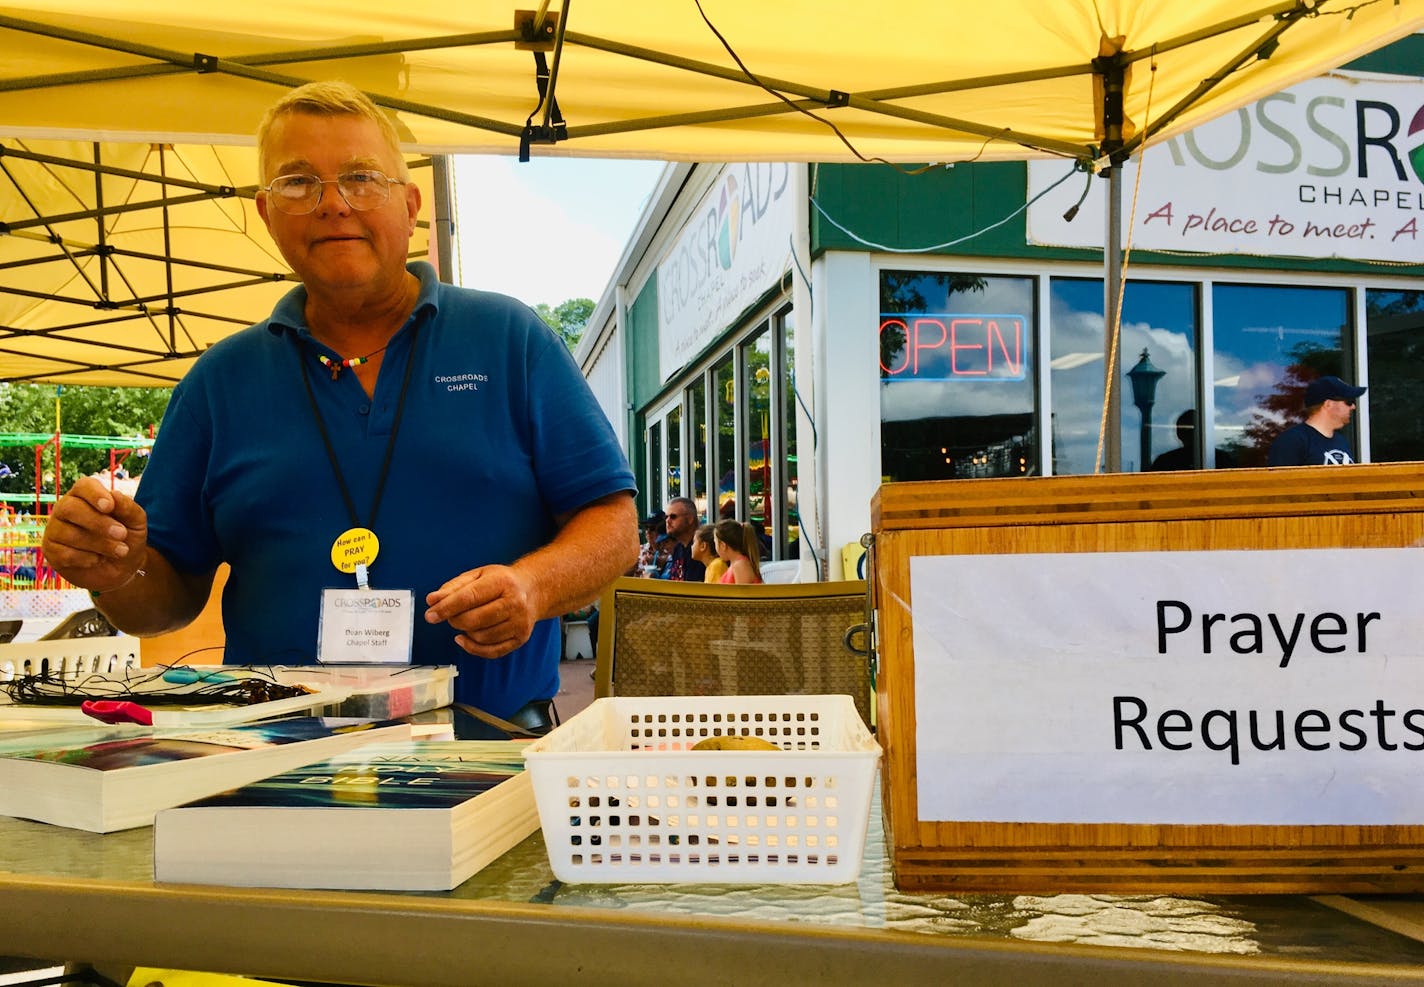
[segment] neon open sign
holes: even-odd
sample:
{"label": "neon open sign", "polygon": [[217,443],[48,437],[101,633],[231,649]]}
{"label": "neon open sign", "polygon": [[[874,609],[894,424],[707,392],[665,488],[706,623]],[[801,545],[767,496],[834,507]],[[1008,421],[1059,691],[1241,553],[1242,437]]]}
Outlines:
{"label": "neon open sign", "polygon": [[1026,318],[1018,315],[1000,315],[910,314],[882,314],[879,328],[882,375],[888,380],[937,380],[964,379],[1021,380],[1025,377]]}

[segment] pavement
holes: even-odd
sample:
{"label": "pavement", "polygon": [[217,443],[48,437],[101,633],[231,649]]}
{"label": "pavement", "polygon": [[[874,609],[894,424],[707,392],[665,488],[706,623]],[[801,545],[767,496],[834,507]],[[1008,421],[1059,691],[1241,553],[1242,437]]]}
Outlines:
{"label": "pavement", "polygon": [[592,679],[595,663],[593,659],[585,659],[565,660],[560,662],[560,676],[561,684],[555,702],[561,721],[566,721],[589,705],[594,699],[594,683]]}

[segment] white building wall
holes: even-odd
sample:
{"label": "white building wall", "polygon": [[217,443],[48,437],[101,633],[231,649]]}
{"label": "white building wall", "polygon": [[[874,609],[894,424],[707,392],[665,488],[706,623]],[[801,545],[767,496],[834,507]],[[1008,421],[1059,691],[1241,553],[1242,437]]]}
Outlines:
{"label": "white building wall", "polygon": [[626,404],[625,362],[623,357],[624,333],[622,327],[615,327],[608,333],[600,351],[595,355],[585,369],[585,376],[590,387],[611,424],[619,442],[625,452],[629,449],[628,420]]}
{"label": "white building wall", "polygon": [[817,395],[817,477],[821,491],[820,506],[830,556],[828,570],[830,579],[855,578],[855,573],[844,573],[840,551],[847,543],[858,543],[862,535],[870,530],[870,502],[880,484],[880,420],[878,358],[878,292],[870,254],[831,251],[816,261],[812,275],[816,334],[818,340]]}

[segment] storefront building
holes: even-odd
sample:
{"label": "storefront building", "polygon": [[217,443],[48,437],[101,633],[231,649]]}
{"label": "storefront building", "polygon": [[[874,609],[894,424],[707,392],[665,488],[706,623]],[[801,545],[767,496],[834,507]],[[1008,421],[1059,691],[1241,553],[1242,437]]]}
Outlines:
{"label": "storefront building", "polygon": [[[1122,174],[1124,271],[1119,349],[1105,346],[1106,181],[1062,161],[910,167],[765,163],[668,166],[578,351],[581,365],[623,437],[640,480],[640,509],[690,495],[709,519],[734,515],[764,530],[774,559],[800,558],[803,579],[844,577],[843,550],[869,528],[869,501],[881,482],[974,477],[1083,474],[1102,471],[1114,427],[1122,471],[1262,466],[1272,437],[1299,418],[1304,381],[1329,372],[1368,386],[1349,435],[1358,462],[1424,461],[1424,78],[1424,35],[1415,35],[1327,77],[1308,81],[1152,148]],[[1121,382],[1119,415],[1107,422],[1104,380],[1109,364]]]}

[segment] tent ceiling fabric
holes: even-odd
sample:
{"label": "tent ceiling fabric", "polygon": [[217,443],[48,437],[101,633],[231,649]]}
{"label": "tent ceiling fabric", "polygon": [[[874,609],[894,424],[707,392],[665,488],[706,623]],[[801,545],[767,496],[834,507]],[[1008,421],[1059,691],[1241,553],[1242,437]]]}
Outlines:
{"label": "tent ceiling fabric", "polygon": [[[393,111],[411,152],[518,152],[529,121],[532,154],[678,160],[923,161],[1001,160],[1058,154],[1087,162],[1129,153],[1143,140],[1177,133],[1424,28],[1424,0],[1154,0],[940,0],[934,4],[826,0],[556,0],[535,39],[548,51],[530,51],[515,6],[434,0],[196,4],[188,0],[0,0],[0,135],[6,146],[92,161],[95,140],[102,161],[131,169],[157,168],[156,144],[172,145],[160,162],[170,175],[252,191],[251,154],[221,147],[250,144],[261,112],[282,90],[311,79],[345,78]],[[266,284],[170,296],[161,279],[109,290],[115,323],[59,298],[83,295],[105,272],[100,258],[39,262],[52,227],[32,220],[88,209],[82,174],[7,155],[0,159],[1,291],[0,334],[0,378],[146,384],[171,380],[212,340],[264,314],[280,285]],[[284,271],[244,195],[171,207],[167,231],[203,229],[190,248],[162,244],[163,222],[114,212],[102,237],[93,220],[65,221],[57,238],[91,248],[132,235],[134,252],[198,259],[234,272],[183,265],[174,293]],[[535,71],[538,57],[548,66],[563,127],[545,131]],[[151,181],[129,189],[115,176],[105,203],[162,193]],[[1121,133],[1103,114],[1121,80]],[[170,325],[167,309],[185,309]]]}
{"label": "tent ceiling fabric", "polygon": [[[543,153],[695,160],[855,160],[854,155],[825,124],[794,111],[748,79],[713,32],[714,26],[750,72],[837,126],[862,155],[900,161],[1019,158],[1045,152],[1092,157],[1102,138],[1093,60],[1116,52],[1126,70],[1125,117],[1139,130],[1185,102],[1164,132],[1178,131],[1318,73],[1424,26],[1424,0],[941,0],[935,3],[866,3],[860,0],[701,0],[710,28],[693,0],[563,0],[550,6],[564,34],[554,91],[569,137]],[[515,6],[433,0],[203,4],[166,0],[45,0],[0,8],[0,135],[205,143],[249,143],[262,109],[285,87],[311,79],[343,77],[397,110],[416,150],[512,153],[538,103],[534,55],[516,45]]]}
{"label": "tent ceiling fabric", "polygon": [[[210,145],[108,144],[0,139],[0,244],[0,379],[99,385],[166,386],[177,381],[202,351],[224,336],[266,316],[279,297],[293,286],[292,277],[256,212],[252,196],[257,177],[254,150]],[[430,209],[430,170],[422,158],[411,171]],[[425,256],[429,230],[422,226],[411,244],[414,255]]]}

